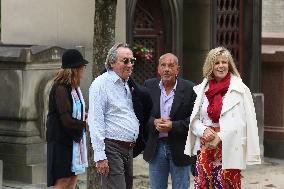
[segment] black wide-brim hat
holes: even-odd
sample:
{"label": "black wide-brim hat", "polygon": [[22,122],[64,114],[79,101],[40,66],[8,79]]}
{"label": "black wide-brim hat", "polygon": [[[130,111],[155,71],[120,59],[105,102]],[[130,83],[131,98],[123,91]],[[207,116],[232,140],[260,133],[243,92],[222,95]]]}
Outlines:
{"label": "black wide-brim hat", "polygon": [[74,49],[68,49],[63,53],[62,58],[62,66],[61,66],[63,69],[68,68],[77,68],[83,66],[84,66],[89,63],[88,61],[84,59],[82,55],[78,50]]}

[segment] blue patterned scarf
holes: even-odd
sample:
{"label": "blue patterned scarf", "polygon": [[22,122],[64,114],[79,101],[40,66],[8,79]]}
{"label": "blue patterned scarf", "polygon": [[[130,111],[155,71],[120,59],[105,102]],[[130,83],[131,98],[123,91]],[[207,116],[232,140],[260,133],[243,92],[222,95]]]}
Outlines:
{"label": "blue patterned scarf", "polygon": [[[86,136],[86,132],[84,131],[83,130],[83,135],[81,141],[77,144],[74,140],[73,143],[72,164],[72,166],[71,171],[75,173],[75,175],[82,174],[86,171],[86,167],[88,167],[87,154]],[[80,120],[85,120],[85,104],[83,96],[81,91],[79,87],[78,87],[76,93],[76,89],[72,88],[71,94],[73,102],[73,108],[72,117],[77,119]]]}

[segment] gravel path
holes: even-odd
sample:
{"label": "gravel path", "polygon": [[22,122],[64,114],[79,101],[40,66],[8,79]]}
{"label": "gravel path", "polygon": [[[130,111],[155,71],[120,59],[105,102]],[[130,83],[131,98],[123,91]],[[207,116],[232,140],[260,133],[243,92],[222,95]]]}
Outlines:
{"label": "gravel path", "polygon": [[[284,189],[284,160],[269,158],[264,158],[264,162],[260,165],[250,166],[244,171],[242,171],[242,189]],[[149,189],[148,168],[148,164],[143,160],[141,155],[134,159],[134,189]],[[0,189],[46,189],[45,184],[39,185],[32,185],[8,181],[4,181],[3,185]],[[79,182],[80,189],[86,189],[86,176],[82,175]],[[169,178],[169,183],[168,188],[171,189],[171,181]],[[191,189],[193,189],[192,184],[194,183],[191,176]]]}

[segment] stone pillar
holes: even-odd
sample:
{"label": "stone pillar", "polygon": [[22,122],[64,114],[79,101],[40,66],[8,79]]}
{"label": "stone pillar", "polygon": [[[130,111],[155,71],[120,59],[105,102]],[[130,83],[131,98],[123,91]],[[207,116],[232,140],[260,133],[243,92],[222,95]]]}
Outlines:
{"label": "stone pillar", "polygon": [[244,9],[243,18],[243,29],[244,37],[243,41],[244,63],[244,67],[243,71],[242,78],[244,82],[250,89],[253,94],[258,125],[261,153],[262,157],[264,151],[263,146],[264,116],[264,97],[261,90],[262,71],[261,58],[261,37],[262,5],[262,0],[248,0],[243,2]]}
{"label": "stone pillar", "polygon": [[2,187],[3,183],[3,162],[4,161],[0,160],[0,187]]}
{"label": "stone pillar", "polygon": [[184,70],[182,76],[186,79],[192,80],[195,84],[202,82],[202,67],[207,54],[212,47],[213,38],[212,30],[213,18],[212,7],[214,3],[210,0],[183,0],[183,19],[182,17],[183,24],[183,59],[179,61],[181,62]]}
{"label": "stone pillar", "polygon": [[255,107],[258,130],[259,138],[260,149],[261,157],[265,156],[264,155],[264,148],[263,144],[264,132],[264,97],[263,93],[254,93],[253,96],[254,103]]}
{"label": "stone pillar", "polygon": [[51,80],[56,72],[60,67],[61,63],[60,59],[64,49],[57,47],[31,46],[23,46],[25,45],[14,46],[0,45],[0,73],[1,77],[0,84],[1,97],[0,106],[0,160],[3,160],[3,178],[9,180],[13,180],[30,183],[42,183],[46,181],[46,153],[45,130],[45,122],[48,105],[48,96],[51,85]]}

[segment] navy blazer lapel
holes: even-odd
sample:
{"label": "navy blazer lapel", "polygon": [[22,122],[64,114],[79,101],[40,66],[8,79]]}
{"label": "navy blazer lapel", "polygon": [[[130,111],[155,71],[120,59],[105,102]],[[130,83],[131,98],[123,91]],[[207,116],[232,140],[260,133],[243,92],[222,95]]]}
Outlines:
{"label": "navy blazer lapel", "polygon": [[156,80],[158,81],[155,85],[155,87],[153,91],[151,91],[149,92],[154,94],[152,95],[153,99],[153,104],[157,105],[156,106],[156,110],[155,114],[156,112],[158,117],[160,117],[161,116],[160,103],[161,90],[159,85],[160,81],[161,80]]}
{"label": "navy blazer lapel", "polygon": [[184,95],[184,87],[181,80],[178,77],[177,81],[177,85],[175,93],[174,98],[171,109],[170,114],[170,115],[171,120],[174,116],[179,107],[183,101]]}

